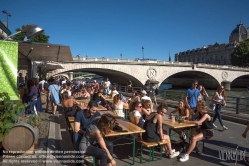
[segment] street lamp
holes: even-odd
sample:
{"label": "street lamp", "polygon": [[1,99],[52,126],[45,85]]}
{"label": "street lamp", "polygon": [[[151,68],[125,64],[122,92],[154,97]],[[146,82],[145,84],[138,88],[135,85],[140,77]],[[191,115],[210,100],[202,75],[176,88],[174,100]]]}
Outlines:
{"label": "street lamp", "polygon": [[120,56],[122,60],[122,52],[120,55]]}
{"label": "street lamp", "polygon": [[12,15],[5,10],[3,10],[2,13],[6,14],[7,20],[7,29],[8,27],[8,17],[12,17],[10,16]]}
{"label": "street lamp", "polygon": [[144,60],[144,47],[142,45],[142,54]]}
{"label": "street lamp", "polygon": [[32,24],[30,25],[29,25],[22,30],[15,33],[11,35],[6,37],[4,40],[6,40],[10,37],[16,35],[20,33],[25,33],[28,40],[29,38],[29,40],[36,36],[40,34],[44,31],[41,27],[40,27],[36,25]]}

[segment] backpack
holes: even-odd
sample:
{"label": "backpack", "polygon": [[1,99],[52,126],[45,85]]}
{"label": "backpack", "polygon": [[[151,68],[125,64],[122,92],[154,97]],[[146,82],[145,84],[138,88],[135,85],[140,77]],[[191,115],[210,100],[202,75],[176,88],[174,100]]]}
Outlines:
{"label": "backpack", "polygon": [[157,87],[155,90],[155,94],[158,95],[159,95],[159,89]]}

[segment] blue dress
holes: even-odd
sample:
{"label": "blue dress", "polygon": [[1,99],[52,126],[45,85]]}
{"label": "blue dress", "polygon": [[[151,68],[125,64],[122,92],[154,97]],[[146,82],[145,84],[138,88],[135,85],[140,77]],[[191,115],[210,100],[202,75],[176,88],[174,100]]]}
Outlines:
{"label": "blue dress", "polygon": [[55,84],[51,84],[48,88],[51,93],[50,98],[50,102],[53,103],[57,105],[60,103],[59,94],[59,86]]}

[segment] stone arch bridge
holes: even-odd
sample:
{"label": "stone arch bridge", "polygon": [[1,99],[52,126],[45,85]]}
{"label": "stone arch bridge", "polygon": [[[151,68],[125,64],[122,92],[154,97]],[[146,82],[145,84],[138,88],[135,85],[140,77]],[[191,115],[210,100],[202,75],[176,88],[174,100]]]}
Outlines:
{"label": "stone arch bridge", "polygon": [[133,82],[133,86],[142,86],[147,79],[159,81],[159,85],[166,80],[166,81],[174,86],[184,86],[189,87],[194,79],[198,80],[200,84],[204,85],[205,87],[212,88],[217,88],[218,85],[223,84],[226,86],[226,89],[230,89],[230,84],[237,80],[242,79],[236,83],[235,86],[244,86],[248,85],[249,81],[247,81],[249,77],[249,69],[230,66],[224,66],[201,64],[195,64],[184,62],[171,62],[161,61],[139,60],[120,60],[100,59],[96,59],[91,60],[89,59],[77,60],[61,63],[64,69],[60,69],[54,70],[48,74],[51,76],[57,76],[62,75],[68,78],[72,79],[73,72],[79,71],[84,72],[89,72],[94,73],[100,75],[104,77],[109,77],[112,83],[116,83],[120,85],[126,85],[128,78]]}

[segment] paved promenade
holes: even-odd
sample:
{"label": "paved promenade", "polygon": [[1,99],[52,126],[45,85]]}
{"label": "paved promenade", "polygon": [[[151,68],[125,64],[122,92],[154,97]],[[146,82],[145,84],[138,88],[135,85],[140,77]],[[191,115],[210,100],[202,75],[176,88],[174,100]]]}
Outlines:
{"label": "paved promenade", "polygon": [[[177,158],[169,159],[164,156],[162,160],[152,161],[154,162],[143,163],[143,165],[153,165],[151,164],[158,165],[187,165],[191,166],[196,164],[205,166],[216,165],[234,165],[236,161],[229,158],[223,158],[223,161],[220,157],[220,153],[221,151],[229,153],[235,152],[236,147],[240,151],[246,151],[245,155],[249,156],[247,152],[249,152],[248,143],[249,145],[249,134],[247,139],[241,137],[241,135],[246,126],[246,125],[224,120],[224,124],[230,129],[223,131],[217,120],[216,125],[219,127],[215,131],[214,137],[209,140],[205,141],[205,148],[204,155],[200,156],[194,152],[190,154],[190,160],[184,163],[179,162]],[[68,132],[65,126],[65,119],[62,115],[61,109],[59,112],[58,110],[58,115],[54,117],[54,121],[50,121],[59,127],[60,127],[59,131],[55,131],[55,139],[57,143],[57,146],[48,146],[54,148],[52,149],[56,149],[68,151],[73,149],[72,143]],[[117,163],[117,166],[128,165],[132,162],[131,157],[132,147],[130,144],[125,146],[118,146],[114,147],[114,157]],[[245,165],[245,161],[237,161],[237,165]],[[135,165],[141,165],[139,162],[139,157],[136,157]],[[179,138],[176,134],[173,138],[173,140],[179,140]],[[53,133],[48,140],[53,141]],[[145,152],[144,158],[149,158],[145,150]],[[174,108],[169,108],[168,115],[173,109]],[[243,155],[241,159],[244,159]],[[168,130],[167,126],[165,129]],[[123,139],[119,141],[124,141]],[[74,163],[70,165],[75,165]]]}
{"label": "paved promenade", "polygon": [[[190,155],[190,160],[184,163],[179,162],[179,158],[170,159],[163,156],[163,159],[151,162],[144,163],[142,164],[146,166],[155,165],[161,166],[162,165],[182,165],[187,166],[200,165],[205,166],[216,165],[220,165],[224,166],[229,165],[235,165],[236,161],[236,157],[234,155],[233,159],[224,157],[220,159],[220,155],[222,151],[226,153],[235,153],[237,147],[237,154],[239,154],[239,151],[246,151],[245,156],[249,157],[249,150],[248,146],[249,142],[249,133],[247,138],[242,138],[241,134],[244,130],[246,126],[244,123],[247,123],[248,115],[240,114],[237,115],[234,113],[226,111],[222,111],[223,119],[229,119],[224,121],[224,125],[228,127],[228,130],[223,131],[218,121],[216,123],[219,129],[215,129],[215,133],[213,137],[205,142],[205,149],[204,153],[201,157],[193,151]],[[57,110],[56,116],[51,116],[49,135],[46,151],[48,155],[50,151],[61,151],[65,152],[74,151],[73,146],[71,138],[67,126],[66,121],[62,112],[62,107],[58,107],[58,112]],[[117,163],[117,166],[129,165],[132,160],[131,154],[132,150],[132,145],[127,145],[123,146],[114,146],[114,157]],[[63,165],[74,166],[77,164],[56,164],[52,163],[42,164],[33,164],[24,164],[22,165],[35,166],[45,166],[43,165],[52,166],[56,166]],[[170,107],[168,111],[168,115],[173,110],[177,103],[172,101],[166,101]],[[245,165],[245,162],[240,160],[245,158],[243,155],[242,156],[238,156],[236,165],[240,166]],[[57,158],[55,153],[50,155],[55,156],[52,160],[59,161],[63,159]],[[135,161],[135,165],[141,165],[139,162],[139,157],[136,157]],[[0,163],[0,166],[12,166],[12,164]],[[145,150],[143,157],[148,159],[148,154]],[[172,140],[179,140],[179,136],[175,135]],[[45,159],[46,160],[51,160],[52,157]],[[85,163],[85,165],[92,165],[89,163]],[[69,153],[68,155],[73,155],[73,153]],[[208,112],[212,115],[213,112]],[[163,127],[167,130],[169,128]]]}

